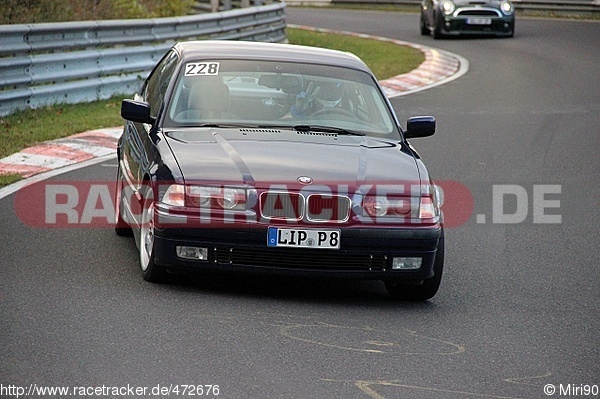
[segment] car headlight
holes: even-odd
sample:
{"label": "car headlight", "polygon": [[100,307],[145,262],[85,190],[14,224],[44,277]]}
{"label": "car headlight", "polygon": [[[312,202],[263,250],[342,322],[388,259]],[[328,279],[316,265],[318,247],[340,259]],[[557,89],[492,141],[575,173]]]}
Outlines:
{"label": "car headlight", "polygon": [[439,214],[439,209],[436,205],[435,201],[430,197],[422,197],[420,202],[419,211],[419,219],[431,219],[436,218]]}
{"label": "car headlight", "polygon": [[451,1],[450,0],[446,0],[441,3],[441,8],[442,12],[446,15],[450,15],[454,12],[456,8],[455,4]]}
{"label": "car headlight", "polygon": [[500,8],[503,14],[507,15],[511,15],[513,14],[515,10],[514,6],[511,2],[507,1],[503,1],[500,6]]}
{"label": "car headlight", "polygon": [[421,195],[419,207],[419,213],[418,217],[420,220],[427,219],[438,219],[441,215],[441,195],[439,187],[436,185],[431,184],[429,185],[421,185]]}
{"label": "car headlight", "polygon": [[189,186],[187,190],[186,203],[187,206],[212,209],[235,210],[245,210],[247,197],[245,189],[224,187],[193,186]]}
{"label": "car headlight", "polygon": [[165,204],[172,206],[185,206],[185,187],[180,184],[172,184],[164,189],[159,190],[160,196],[160,201]]}
{"label": "car headlight", "polygon": [[246,190],[239,188],[199,186],[185,186],[181,184],[172,184],[170,185],[161,187],[159,200],[163,203],[167,205],[179,207],[190,207],[208,209],[235,210],[245,210],[246,206],[247,198]]}
{"label": "car headlight", "polygon": [[383,217],[387,216],[392,217],[409,216],[411,212],[411,202],[410,198],[390,197],[384,196],[366,195],[363,200],[363,209],[366,214],[372,217]]}
{"label": "car headlight", "polygon": [[441,194],[438,187],[433,184],[412,185],[410,191],[406,191],[401,194],[396,191],[384,194],[380,192],[376,194],[367,194],[362,199],[362,206],[363,216],[367,216],[383,222],[402,221],[409,221],[417,223],[434,223],[440,220],[441,214]]}

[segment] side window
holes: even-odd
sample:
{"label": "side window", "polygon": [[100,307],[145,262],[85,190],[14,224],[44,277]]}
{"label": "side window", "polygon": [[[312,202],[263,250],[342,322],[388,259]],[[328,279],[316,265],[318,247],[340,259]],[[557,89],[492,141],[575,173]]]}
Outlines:
{"label": "side window", "polygon": [[162,105],[166,91],[170,82],[178,61],[178,54],[174,51],[170,51],[159,63],[152,72],[145,85],[142,94],[143,98],[150,104],[152,116],[156,117]]}

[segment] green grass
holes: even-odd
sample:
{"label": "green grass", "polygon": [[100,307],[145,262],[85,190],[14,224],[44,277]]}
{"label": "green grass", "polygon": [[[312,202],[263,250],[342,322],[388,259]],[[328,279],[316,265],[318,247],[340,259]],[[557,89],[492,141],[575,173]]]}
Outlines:
{"label": "green grass", "polygon": [[0,187],[3,187],[9,185],[18,181],[22,179],[21,175],[17,174],[3,174],[5,175],[0,175]]}
{"label": "green grass", "polygon": [[[123,97],[115,97],[108,100],[82,104],[56,105],[33,110],[25,110],[0,118],[0,136],[2,140],[0,147],[0,159],[40,142],[64,137],[89,130],[123,125],[123,121],[120,116],[120,103]],[[287,28],[286,33],[290,43],[323,47],[352,52],[364,60],[380,80],[410,71],[424,61],[424,56],[419,50],[390,43],[346,35],[328,34],[297,29]],[[0,175],[0,187],[14,182],[20,179],[20,175]]]}
{"label": "green grass", "polygon": [[416,68],[424,61],[424,56],[422,52],[411,47],[401,46],[393,43],[357,37],[349,35],[324,33],[300,29],[286,28],[286,35],[290,43],[321,47],[346,51],[353,53],[365,61],[379,80],[381,80],[407,72]]}
{"label": "green grass", "polygon": [[0,118],[0,134],[2,138],[2,145],[0,149],[0,158],[19,151],[24,148],[40,142],[68,136],[88,130],[122,125],[123,121],[120,116],[120,103],[123,97],[116,97],[109,100],[98,101],[81,104],[66,104],[50,106],[32,110],[25,110]]}

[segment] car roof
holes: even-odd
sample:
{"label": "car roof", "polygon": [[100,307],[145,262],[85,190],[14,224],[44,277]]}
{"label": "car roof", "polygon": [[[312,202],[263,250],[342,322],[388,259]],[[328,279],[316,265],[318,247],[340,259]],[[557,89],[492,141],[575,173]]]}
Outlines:
{"label": "car roof", "polygon": [[263,60],[340,66],[352,68],[370,72],[369,68],[362,60],[352,53],[315,47],[275,43],[223,40],[202,40],[196,41],[179,42],[174,47],[183,56],[184,60],[218,58]]}

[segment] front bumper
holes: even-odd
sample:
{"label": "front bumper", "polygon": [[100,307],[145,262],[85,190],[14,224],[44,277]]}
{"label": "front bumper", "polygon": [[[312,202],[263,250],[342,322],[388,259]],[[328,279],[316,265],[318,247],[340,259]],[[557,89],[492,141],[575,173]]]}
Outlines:
{"label": "front bumper", "polygon": [[[318,276],[323,277],[331,276],[364,279],[402,279],[408,281],[417,281],[433,277],[433,267],[439,240],[443,233],[440,225],[426,227],[392,228],[341,228],[341,246],[339,250],[304,248],[273,248],[267,246],[267,226],[242,228],[164,229],[156,229],[154,241],[154,263],[165,266],[170,272],[183,273],[213,271],[239,273],[266,273],[272,275]],[[208,249],[208,260],[192,260],[179,258],[176,254],[176,246],[204,247]],[[392,270],[392,257],[422,257],[421,268],[414,270]]]}
{"label": "front bumper", "polygon": [[491,23],[486,25],[468,24],[469,19],[465,17],[459,17],[447,16],[442,18],[440,24],[443,35],[484,35],[507,36],[513,36],[515,24],[514,16],[498,17],[491,18]]}

